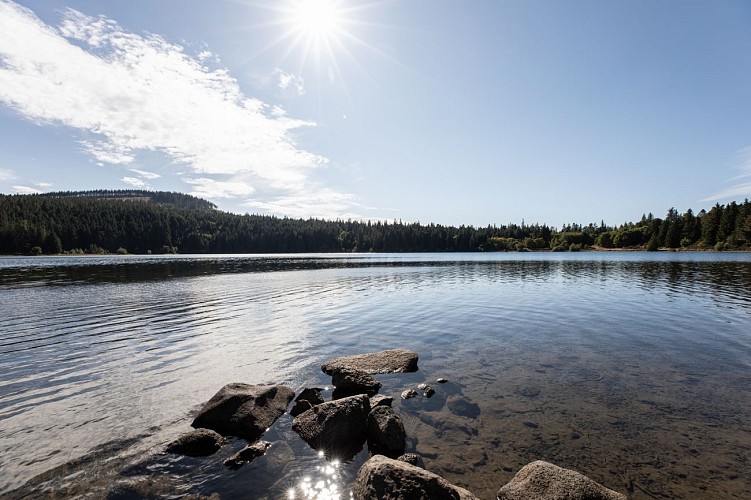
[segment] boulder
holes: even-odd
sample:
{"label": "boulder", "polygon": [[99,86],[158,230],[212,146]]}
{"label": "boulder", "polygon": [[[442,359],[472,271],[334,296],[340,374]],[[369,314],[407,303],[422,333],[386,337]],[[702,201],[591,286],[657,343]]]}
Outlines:
{"label": "boulder", "polygon": [[264,441],[258,441],[251,444],[242,449],[224,461],[224,465],[230,468],[235,469],[245,464],[250,462],[256,457],[264,455],[266,450],[270,445],[271,443]]}
{"label": "boulder", "polygon": [[404,453],[406,434],[402,421],[392,408],[388,406],[377,406],[370,411],[367,422],[368,438],[369,446],[372,453],[379,453],[394,458],[398,457]]}
{"label": "boulder", "polygon": [[382,384],[376,380],[367,372],[349,367],[344,366],[335,368],[332,373],[332,384],[340,393],[359,394],[371,394],[377,392]]}
{"label": "boulder", "polygon": [[425,465],[423,459],[419,455],[412,453],[407,453],[398,457],[397,460],[400,461],[405,462],[411,465],[425,469]]}
{"label": "boulder", "polygon": [[501,487],[497,495],[497,500],[626,500],[626,496],[607,488],[578,472],[560,467],[544,461],[535,461],[523,467],[508,484]]}
{"label": "boulder", "polygon": [[364,395],[355,395],[317,405],[294,418],[292,429],[313,448],[324,452],[327,457],[335,457],[341,460],[351,459],[362,448],[367,436],[367,419],[370,408],[368,396]]}
{"label": "boulder", "polygon": [[393,397],[377,394],[369,397],[370,404],[370,408],[372,409],[378,406],[391,406],[393,402]]}
{"label": "boulder", "polygon": [[289,403],[294,396],[294,391],[288,387],[275,385],[269,386],[252,385],[241,383],[233,383],[224,386],[205,404],[191,425],[196,428],[206,428],[211,429],[223,435],[231,435],[254,441],[284,413]]}
{"label": "boulder", "polygon": [[294,417],[300,414],[316,405],[325,402],[321,394],[322,388],[305,388],[295,399],[295,404],[290,411],[290,414]]}
{"label": "boulder", "polygon": [[322,371],[331,376],[337,368],[346,366],[373,374],[413,372],[418,370],[417,364],[418,360],[418,354],[412,351],[403,349],[393,349],[379,352],[341,357],[330,360],[321,367]]}
{"label": "boulder", "polygon": [[169,453],[173,453],[196,457],[201,456],[207,456],[212,454],[219,450],[226,441],[221,435],[211,429],[199,428],[182,435],[167,445],[165,450]]}
{"label": "boulder", "polygon": [[381,455],[375,455],[363,464],[358,473],[352,487],[353,498],[359,500],[383,499],[396,500],[478,500],[472,493],[454,485],[437,475],[403,461],[394,460]]}

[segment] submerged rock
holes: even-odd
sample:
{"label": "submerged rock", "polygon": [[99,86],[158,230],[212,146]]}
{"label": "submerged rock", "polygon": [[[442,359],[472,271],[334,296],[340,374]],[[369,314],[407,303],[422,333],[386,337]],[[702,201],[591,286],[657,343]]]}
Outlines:
{"label": "submerged rock", "polygon": [[332,377],[332,383],[339,392],[352,394],[369,394],[377,392],[382,384],[376,380],[367,372],[347,366],[333,368]]}
{"label": "submerged rock", "polygon": [[321,396],[322,388],[305,388],[295,399],[295,404],[290,411],[290,414],[294,417],[306,411],[316,405],[323,403],[325,399]]}
{"label": "submerged rock", "polygon": [[449,381],[445,378],[438,378],[436,381],[439,383],[443,384],[444,383],[448,382]]}
{"label": "submerged rock", "polygon": [[274,385],[270,386],[252,385],[241,383],[226,384],[202,408],[191,425],[196,428],[206,428],[211,429],[223,435],[232,435],[253,441],[260,437],[266,429],[272,425],[286,410],[287,406],[294,396],[294,391],[288,387]]}
{"label": "submerged rock", "polygon": [[226,439],[216,432],[212,430],[204,428],[199,428],[182,435],[167,445],[165,450],[169,453],[181,454],[194,457],[211,455],[220,449],[222,445],[226,443]]}
{"label": "submerged rock", "polygon": [[471,402],[464,398],[459,398],[455,399],[451,399],[448,403],[449,410],[455,415],[470,418],[477,418],[481,412],[480,407],[475,403]]}
{"label": "submerged rock", "polygon": [[392,349],[379,352],[348,356],[332,359],[322,365],[321,370],[328,375],[332,375],[337,368],[348,367],[374,374],[413,372],[418,370],[417,364],[418,360],[418,354],[412,351],[403,349]]}
{"label": "submerged rock", "polygon": [[395,458],[403,454],[405,447],[406,433],[402,421],[392,408],[388,406],[377,406],[370,411],[367,421],[368,439],[371,451]]}
{"label": "submerged rock", "polygon": [[271,443],[264,441],[258,441],[251,444],[242,449],[224,461],[224,465],[230,468],[235,469],[245,464],[250,462],[256,457],[264,455]]}
{"label": "submerged rock", "polygon": [[627,496],[611,490],[578,472],[560,467],[544,461],[535,461],[523,467],[508,484],[501,487],[497,495],[497,500],[626,500]]}
{"label": "submerged rock", "polygon": [[364,395],[356,395],[314,406],[295,418],[292,425],[292,429],[313,448],[323,452],[328,456],[335,457],[344,460],[351,458],[362,448],[367,436],[367,419],[370,408],[368,396]]}
{"label": "submerged rock", "polygon": [[384,499],[395,500],[440,500],[444,499],[461,500],[478,500],[469,491],[454,485],[437,475],[403,461],[394,460],[381,455],[375,455],[363,464],[358,473],[352,488],[353,497],[358,500]]}

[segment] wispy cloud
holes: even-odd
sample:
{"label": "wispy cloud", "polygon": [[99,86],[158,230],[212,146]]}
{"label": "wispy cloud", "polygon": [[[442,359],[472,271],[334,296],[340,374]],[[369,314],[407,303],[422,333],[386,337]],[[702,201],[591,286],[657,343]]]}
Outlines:
{"label": "wispy cloud", "polygon": [[210,178],[184,178],[183,181],[194,186],[189,194],[199,197],[206,198],[235,198],[239,196],[245,196],[255,192],[255,188],[251,185],[241,180],[218,181]]}
{"label": "wispy cloud", "polygon": [[12,186],[13,191],[18,194],[38,194],[42,192],[40,189],[35,188],[27,186],[19,185],[16,185]]}
{"label": "wispy cloud", "polygon": [[126,184],[139,189],[145,189],[149,187],[147,183],[140,179],[135,177],[124,176],[120,180]]}
{"label": "wispy cloud", "polygon": [[[345,216],[335,210],[345,206],[351,195],[325,190],[317,197],[308,195],[314,171],[329,161],[324,157],[300,148],[292,136],[298,128],[315,126],[312,122],[288,117],[284,109],[244,95],[237,81],[223,68],[210,68],[205,65],[218,59],[212,52],[203,50],[191,57],[182,46],[174,44],[157,35],[143,35],[127,32],[114,21],[103,17],[92,17],[71,9],[66,10],[58,27],[46,25],[29,10],[10,1],[0,0],[0,101],[35,123],[64,125],[78,130],[81,146],[99,163],[132,165],[141,152],[159,152],[171,158],[173,163],[189,173],[182,179],[194,187],[194,193],[212,197],[257,195],[261,200],[265,193],[284,193],[268,201],[257,201],[277,213]],[[280,89],[300,94],[304,92],[303,80],[294,75],[280,71],[275,74]],[[134,186],[144,185],[157,174],[130,168],[138,177],[122,177],[122,181]]]}
{"label": "wispy cloud", "polygon": [[[740,173],[729,180],[735,184],[717,193],[700,200],[704,202],[717,202],[727,200],[742,198],[751,198],[751,183],[747,179],[751,178],[751,147],[741,150],[738,155],[737,169]],[[745,181],[739,183],[738,181]]]}
{"label": "wispy cloud", "polygon": [[277,67],[274,71],[273,75],[275,82],[274,82],[277,87],[282,90],[285,95],[300,96],[305,94],[304,79],[291,73],[282,70]]}
{"label": "wispy cloud", "polygon": [[357,198],[353,195],[337,192],[330,189],[324,188],[288,196],[281,196],[268,201],[252,200],[245,201],[242,206],[268,213],[297,218],[304,218],[311,217],[325,219],[334,219],[338,218],[345,219],[360,219],[364,217],[358,213],[363,207],[357,202]]}
{"label": "wispy cloud", "polygon": [[162,177],[159,174],[152,172],[142,170],[133,168],[130,168],[129,171],[134,173],[138,175],[140,177],[144,179],[152,180]]}

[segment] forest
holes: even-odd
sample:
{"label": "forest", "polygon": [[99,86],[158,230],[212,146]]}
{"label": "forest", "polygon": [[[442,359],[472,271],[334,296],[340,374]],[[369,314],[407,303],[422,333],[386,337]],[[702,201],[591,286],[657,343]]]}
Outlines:
{"label": "forest", "polygon": [[612,227],[603,224],[567,224],[559,229],[545,225],[523,223],[482,227],[376,221],[293,219],[262,215],[238,215],[217,210],[212,203],[186,194],[135,190],[102,190],[21,195],[0,195],[0,254],[11,255],[70,254],[246,253],[387,252],[466,252],[489,251],[575,251],[595,249],[634,249],[654,251],[664,249],[714,250],[751,250],[751,202],[717,204],[708,211],[702,210],[696,214],[690,209],[680,215],[674,207],[669,209],[664,218],[644,214],[640,220]]}

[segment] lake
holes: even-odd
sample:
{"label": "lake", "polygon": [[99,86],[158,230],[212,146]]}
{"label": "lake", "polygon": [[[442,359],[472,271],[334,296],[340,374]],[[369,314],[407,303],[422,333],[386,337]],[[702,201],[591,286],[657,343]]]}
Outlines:
{"label": "lake", "polygon": [[[319,366],[331,357],[396,348],[412,349],[421,356],[417,373],[378,376],[382,394],[391,395],[408,434],[407,450],[422,455],[428,469],[484,498],[491,498],[524,464],[540,458],[578,471],[633,498],[751,498],[751,253],[590,252],[586,253],[401,254],[217,256],[0,257],[0,497],[103,495],[117,482],[151,495],[220,494],[222,498],[301,498],[318,483],[320,494],[343,492],[367,457],[367,447],[348,463],[328,462],[295,436],[287,413],[263,436],[272,443],[266,455],[235,471],[222,467],[222,461],[245,444],[234,438],[213,457],[193,458],[160,454],[160,447],[187,430],[199,407],[227,382],[280,383],[296,389],[331,386]],[[432,383],[436,396],[401,401],[399,393],[422,382]]]}

